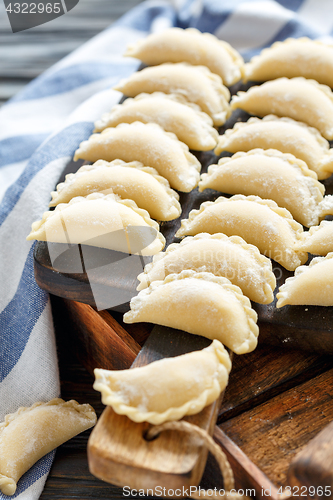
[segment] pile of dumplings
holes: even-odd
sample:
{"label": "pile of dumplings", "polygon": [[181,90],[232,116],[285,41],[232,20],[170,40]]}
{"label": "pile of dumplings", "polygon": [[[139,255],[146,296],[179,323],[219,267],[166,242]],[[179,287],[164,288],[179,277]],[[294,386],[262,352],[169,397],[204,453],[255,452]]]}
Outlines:
{"label": "pile of dumplings", "polygon": [[[258,335],[257,316],[249,301],[265,304],[273,302],[276,283],[270,258],[294,273],[278,291],[276,308],[290,304],[333,306],[333,222],[323,219],[333,213],[333,196],[326,195],[323,181],[333,174],[333,154],[328,141],[333,137],[333,48],[305,38],[277,42],[246,64],[235,49],[212,35],[192,29],[170,28],[129,46],[125,56],[138,58],[147,66],[115,86],[128,98],[95,122],[95,133],[79,146],[73,159],[90,161],[56,187],[50,204],[55,210],[45,213],[42,220],[34,223],[28,239],[61,242],[82,243],[133,253],[125,238],[115,242],[104,234],[136,227],[138,239],[143,226],[157,232],[154,241],[146,245],[143,237],[141,254],[154,256],[139,277],[138,295],[133,298],[124,319],[125,323],[150,322],[175,328],[212,339],[212,344],[204,350],[154,362],[148,366],[119,372],[96,369],[95,389],[101,392],[103,402],[137,422],[146,421],[155,424],[196,413],[217,399],[227,385],[231,364],[225,346],[238,355],[255,350]],[[164,252],[165,240],[158,223],[178,219],[182,211],[178,192],[189,193],[198,186],[200,192],[210,189],[224,193],[214,201],[207,201],[183,219],[176,235],[182,242],[171,244]],[[201,163],[190,150],[234,154],[221,159],[200,176]],[[218,130],[238,108],[254,116],[219,135]],[[264,82],[232,97],[228,88],[241,81]],[[319,255],[307,267],[308,253]]]}

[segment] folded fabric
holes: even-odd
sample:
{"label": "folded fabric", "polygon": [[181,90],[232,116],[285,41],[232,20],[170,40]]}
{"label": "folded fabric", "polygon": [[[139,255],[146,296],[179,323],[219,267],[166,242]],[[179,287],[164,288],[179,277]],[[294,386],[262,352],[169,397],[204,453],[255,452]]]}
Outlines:
{"label": "folded fabric", "polygon": [[[138,60],[122,57],[128,43],[133,43],[150,33],[170,26],[191,27],[213,33],[231,44],[247,59],[275,41],[291,37],[306,36],[332,42],[333,6],[324,0],[264,0],[260,1],[236,0],[183,0],[165,1],[156,0],[142,3],[109,28],[39,77],[0,110],[0,240],[1,248],[0,271],[1,292],[0,301],[0,422],[7,413],[15,412],[19,406],[29,406],[38,401],[46,401],[60,394],[55,343],[49,297],[35,283],[33,269],[33,243],[25,240],[32,222],[39,219],[48,206],[51,192],[56,185],[62,171],[81,142],[89,137],[94,127],[93,122],[120,100],[121,94],[110,89],[122,78],[128,77],[140,64]],[[52,462],[52,453],[39,461],[18,483],[16,498],[34,500],[39,497]],[[8,498],[0,493],[0,499]]]}

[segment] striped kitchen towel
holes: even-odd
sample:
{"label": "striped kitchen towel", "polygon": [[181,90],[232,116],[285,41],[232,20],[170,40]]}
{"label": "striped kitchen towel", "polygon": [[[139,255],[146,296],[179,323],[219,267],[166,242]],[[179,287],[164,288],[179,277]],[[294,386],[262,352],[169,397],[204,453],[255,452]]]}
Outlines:
{"label": "striped kitchen towel", "polygon": [[[64,168],[81,141],[87,139],[93,129],[93,122],[120,100],[120,93],[109,89],[121,79],[128,76],[139,67],[139,61],[121,57],[127,44],[170,26],[195,27],[202,31],[208,31],[229,42],[247,59],[275,41],[291,37],[307,36],[333,43],[333,2],[329,0],[178,0],[170,1],[152,0],[141,4],[123,17],[119,21],[36,79],[0,110],[0,284],[0,423],[6,414],[16,411],[19,406],[29,406],[38,401],[46,401],[60,394],[55,343],[49,297],[35,284],[33,269],[33,243],[25,241],[32,222],[39,219],[48,206],[50,194]],[[35,500],[40,495],[53,458],[52,453],[39,461],[20,481],[14,498]],[[10,498],[0,493],[0,499]]]}

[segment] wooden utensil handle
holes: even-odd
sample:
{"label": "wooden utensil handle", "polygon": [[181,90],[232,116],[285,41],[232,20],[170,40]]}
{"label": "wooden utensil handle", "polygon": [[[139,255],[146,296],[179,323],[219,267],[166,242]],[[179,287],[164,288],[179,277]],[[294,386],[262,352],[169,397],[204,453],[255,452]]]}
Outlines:
{"label": "wooden utensil handle", "polygon": [[306,496],[313,499],[320,498],[320,499],[333,497],[333,422],[326,427],[299,452],[292,461],[289,467],[286,484],[291,487],[292,493],[299,487],[299,495]]}

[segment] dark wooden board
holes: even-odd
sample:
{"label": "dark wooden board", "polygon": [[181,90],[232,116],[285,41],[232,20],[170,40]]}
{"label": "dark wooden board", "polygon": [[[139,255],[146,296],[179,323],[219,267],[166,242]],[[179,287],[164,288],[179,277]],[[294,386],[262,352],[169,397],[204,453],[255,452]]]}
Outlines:
{"label": "dark wooden board", "polygon": [[286,481],[289,464],[296,453],[306,446],[310,439],[314,437],[333,420],[333,368],[317,376],[280,394],[265,402],[221,424],[220,427],[227,435],[250,459],[277,486],[283,485]]}
{"label": "dark wooden board", "polygon": [[[105,296],[105,302],[97,304],[99,309],[111,309],[121,312],[126,312],[129,308],[129,299],[137,294],[136,289],[138,282],[136,276],[144,268],[144,262],[134,258],[131,265],[127,266],[125,272],[121,265],[127,255],[102,249],[80,245],[73,245],[69,251],[66,245],[52,243],[36,242],[34,255],[36,280],[40,287],[56,295],[72,300],[79,301],[96,306],[92,288],[99,290],[98,296]],[[269,305],[253,304],[253,308],[257,311],[260,330],[260,342],[290,348],[298,348],[313,352],[324,352],[333,354],[333,307],[307,306],[286,306],[280,309],[275,308],[276,299]],[[90,272],[89,277],[86,272],[65,273],[55,269],[49,255],[49,248],[52,253],[54,246],[58,248],[54,251],[61,254],[61,247],[64,253],[59,257],[66,269],[66,258],[70,263],[74,255],[82,254],[83,249],[96,264],[100,259],[101,264],[117,259],[116,255],[119,254],[119,270],[114,273],[100,276],[99,272]],[[180,220],[188,217],[189,212],[193,209],[198,209],[203,202],[217,199],[222,193],[208,189],[201,193],[196,189],[189,193],[180,193],[180,200],[182,207],[182,213],[180,218],[173,221],[161,223],[161,231],[166,239],[166,246],[175,241],[180,241],[174,236],[180,225]],[[272,261],[274,273],[277,279],[276,295],[278,289],[293,273],[286,270],[276,262]],[[213,152],[193,152],[202,164],[202,172],[206,172],[209,165],[218,161]],[[224,126],[220,128],[220,134],[230,128],[238,121],[245,121],[251,116],[240,110],[236,110]],[[74,172],[84,163],[80,160],[76,162],[69,162],[59,181],[63,181],[67,173]],[[113,302],[113,296],[124,293],[124,303],[109,307]],[[333,193],[333,179],[324,181],[328,195]],[[247,88],[237,83],[230,91],[235,94],[240,88]],[[220,156],[231,156],[228,152]],[[146,257],[145,262],[150,261]]]}
{"label": "dark wooden board", "polygon": [[218,423],[226,421],[244,412],[269,400],[275,396],[303,383],[328,370],[333,368],[333,357],[329,355],[320,355],[293,349],[285,349],[277,348],[267,345],[259,345],[255,351],[246,355],[234,356],[229,382],[219,414]]}

